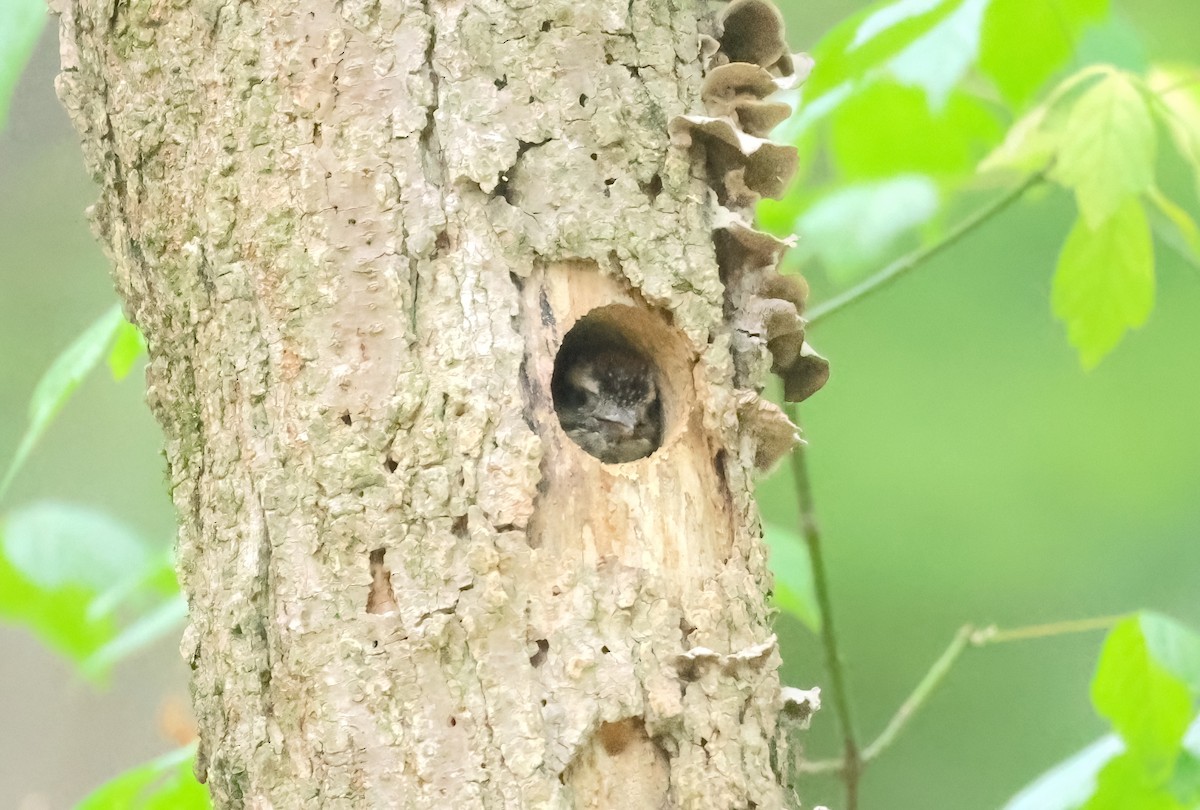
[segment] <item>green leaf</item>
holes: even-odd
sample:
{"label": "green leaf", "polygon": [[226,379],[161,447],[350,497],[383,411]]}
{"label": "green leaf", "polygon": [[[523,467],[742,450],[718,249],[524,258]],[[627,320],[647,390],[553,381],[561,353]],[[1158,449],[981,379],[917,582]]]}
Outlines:
{"label": "green leaf", "polygon": [[917,172],[934,176],[956,175],[969,172],[983,153],[1001,138],[1003,130],[989,109],[979,101],[963,93],[953,93],[939,111],[931,110],[922,91],[886,81],[879,81],[853,95],[832,116],[830,133],[833,159],[842,175],[848,178],[883,179],[905,172]]}
{"label": "green leaf", "polygon": [[1151,611],[1142,611],[1139,615],[1140,628],[1148,650],[1155,662],[1186,684],[1194,695],[1200,695],[1200,637],[1194,631],[1168,616]]}
{"label": "green leaf", "polygon": [[[1098,713],[1109,721],[1127,746],[1128,752],[1122,759],[1135,764],[1147,782],[1160,785],[1171,775],[1193,712],[1192,700],[1187,684],[1157,661],[1143,633],[1140,617],[1134,616],[1121,621],[1106,638],[1091,689],[1092,701]],[[1121,765],[1108,790],[1114,795],[1124,795],[1117,789],[1126,783],[1116,776],[1127,776],[1127,766]],[[1101,791],[1105,780],[1101,773]]]}
{"label": "green leaf", "polygon": [[1189,808],[1200,807],[1200,759],[1190,751],[1185,751],[1177,762],[1175,771],[1169,783],[1168,788],[1174,797],[1185,806]]}
{"label": "green leaf", "polygon": [[150,558],[146,545],[134,532],[104,513],[87,507],[54,501],[41,501],[12,513],[6,523],[3,550],[10,562],[29,579],[41,587],[51,589],[68,585],[78,585],[100,593],[127,579],[139,580],[148,567]]}
{"label": "green leaf", "polygon": [[0,485],[0,499],[3,496],[35,445],[62,407],[86,376],[98,363],[123,321],[119,305],[114,305],[61,353],[43,375],[33,392],[28,413],[29,423]]}
{"label": "green leaf", "polygon": [[793,531],[777,524],[767,523],[764,527],[764,539],[769,549],[769,564],[775,578],[774,599],[777,607],[800,621],[815,633],[819,632],[821,623],[820,611],[816,601],[810,558],[802,538]]}
{"label": "green leaf", "polygon": [[1104,764],[1123,751],[1123,746],[1117,735],[1106,735],[1052,768],[1022,790],[1004,806],[1003,810],[1075,810],[1085,803],[1096,789],[1096,777]]}
{"label": "green leaf", "polygon": [[901,84],[921,88],[928,97],[930,107],[937,110],[943,107],[950,94],[975,63],[978,56],[983,16],[991,0],[963,0],[955,9],[896,55],[888,64],[891,75]]}
{"label": "green leaf", "polygon": [[171,633],[183,624],[187,615],[187,605],[181,595],[161,603],[154,609],[144,615],[82,662],[82,669],[89,674],[100,674],[106,671],[114,664],[142,650]]}
{"label": "green leaf", "polygon": [[14,566],[4,555],[0,553],[0,619],[27,627],[43,643],[79,663],[107,643],[114,634],[113,623],[108,617],[93,617],[89,610],[92,594],[87,588],[69,585],[57,588],[45,588],[32,581]]}
{"label": "green leaf", "polygon": [[816,202],[795,223],[795,231],[803,237],[799,249],[820,257],[831,276],[840,281],[849,281],[863,270],[877,266],[906,232],[925,223],[938,212],[939,192],[933,181],[922,175],[898,175],[879,182],[844,186]]}
{"label": "green leaf", "polygon": [[1127,329],[1140,327],[1149,315],[1154,299],[1153,247],[1144,210],[1136,199],[1130,198],[1097,229],[1091,229],[1081,216],[1070,232],[1059,258],[1053,284],[1052,299],[1054,314],[1067,324],[1070,343],[1079,351],[1083,366],[1091,369],[1118,344]]}
{"label": "green leaf", "polygon": [[13,92],[36,43],[47,18],[46,4],[41,0],[3,0],[0,4],[0,130],[6,122]]}
{"label": "green leaf", "polygon": [[913,44],[962,5],[963,0],[900,0],[896,2],[877,3],[860,13],[845,20],[826,35],[812,51],[816,65],[804,88],[805,104],[811,103],[846,82],[863,83],[883,68],[890,60]]}
{"label": "green leaf", "polygon": [[156,600],[161,597],[177,596],[180,592],[172,553],[167,553],[157,562],[151,562],[139,577],[131,577],[113,583],[94,599],[90,609],[93,616],[102,616],[115,612],[120,606],[128,606],[136,610],[145,609],[147,597]]}
{"label": "green leaf", "polygon": [[895,0],[891,3],[877,4],[876,8],[868,12],[854,30],[854,37],[849,46],[850,50],[860,47],[901,24],[926,15],[944,5],[943,0]]}
{"label": "green leaf", "polygon": [[1052,173],[1057,181],[1074,190],[1078,206],[1089,227],[1097,228],[1116,212],[1127,199],[1149,189],[1152,183],[1156,146],[1156,136],[1149,109],[1138,87],[1127,74],[1114,71],[1089,88],[1073,105],[1059,141],[1058,158]]}
{"label": "green leaf", "polygon": [[[1200,230],[1187,212],[1171,200],[1156,187],[1152,187],[1147,194],[1148,198],[1154,205],[1160,216],[1170,222],[1182,242],[1182,249],[1169,238],[1168,243],[1196,261],[1200,261]],[[1156,227],[1156,231],[1162,238],[1163,232]]]}
{"label": "green leaf", "polygon": [[991,0],[984,16],[978,63],[981,71],[989,77],[1009,104],[1017,108],[1028,102],[1053,74],[1067,64],[1081,30],[1089,23],[1103,19],[1108,13],[1110,0]]}
{"label": "green leaf", "polygon": [[853,95],[856,89],[855,82],[846,81],[818,96],[805,96],[793,115],[780,125],[773,135],[780,141],[796,145],[806,165],[811,159],[811,154],[815,149],[814,128],[821,122],[837,111],[843,103]]}
{"label": "green leaf", "polygon": [[[1096,790],[1098,773],[1105,764],[1125,750],[1124,746],[1116,735],[1110,734],[1101,738],[1044,773],[1006,804],[1002,810],[1078,810]],[[1189,807],[1194,807],[1197,801],[1187,798],[1197,786],[1195,779],[1200,778],[1196,757],[1200,752],[1200,717],[1193,720],[1184,739],[1185,752],[1181,755],[1170,783],[1170,791]]]}
{"label": "green leaf", "polygon": [[197,782],[193,772],[196,746],[192,745],[171,752],[150,762],[124,772],[103,785],[77,804],[75,810],[173,810],[205,810],[211,806],[207,790]]}
{"label": "green leaf", "polygon": [[1023,173],[1044,170],[1058,149],[1061,132],[1050,124],[1051,109],[1045,105],[1039,105],[1015,122],[1006,135],[1002,143],[991,152],[978,166],[981,173],[996,171],[1013,170]]}
{"label": "green leaf", "polygon": [[[41,502],[14,512],[5,523],[0,542],[0,618],[25,626],[45,643],[81,665],[113,642],[115,630],[110,606],[103,604],[103,599],[115,589],[131,590],[148,584],[147,578],[156,575],[158,568],[140,540],[125,527],[100,512],[74,505],[51,502]],[[100,675],[98,666],[84,674]]]}
{"label": "green leaf", "polygon": [[1155,109],[1170,135],[1177,151],[1191,167],[1195,175],[1196,193],[1200,198],[1200,70],[1194,66],[1155,66],[1149,73],[1147,83],[1155,95]]}
{"label": "green leaf", "polygon": [[117,330],[107,361],[114,380],[124,379],[130,372],[138,358],[145,352],[146,348],[143,336],[137,327],[122,318],[121,323]]}
{"label": "green leaf", "polygon": [[1083,810],[1186,810],[1164,786],[1144,770],[1143,764],[1134,753],[1125,753],[1110,760],[1098,774],[1096,791],[1083,807]]}

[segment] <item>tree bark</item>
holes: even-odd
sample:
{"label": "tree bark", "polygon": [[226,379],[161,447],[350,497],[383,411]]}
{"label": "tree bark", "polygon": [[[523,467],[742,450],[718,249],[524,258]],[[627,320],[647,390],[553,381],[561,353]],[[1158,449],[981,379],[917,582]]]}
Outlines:
{"label": "tree bark", "polygon": [[[802,340],[803,289],[772,270],[785,245],[745,225],[745,211],[760,194],[779,194],[795,155],[760,138],[783,114],[763,97],[796,76],[774,10],[758,0],[711,8],[685,0],[370,1],[60,0],[63,67],[59,88],[101,192],[91,214],[130,317],[148,338],[147,400],[164,428],[171,493],[179,513],[178,568],[191,611],[181,650],[190,663],[201,744],[196,768],[218,807],[780,808],[779,660],[768,609],[769,576],[752,494],[752,471],[790,446],[795,430],[759,393],[772,364],[795,397],[820,385],[826,371]],[[664,410],[661,448],[637,462],[606,464],[586,453],[562,432],[550,393],[562,340],[577,323],[619,340],[654,362]]]}

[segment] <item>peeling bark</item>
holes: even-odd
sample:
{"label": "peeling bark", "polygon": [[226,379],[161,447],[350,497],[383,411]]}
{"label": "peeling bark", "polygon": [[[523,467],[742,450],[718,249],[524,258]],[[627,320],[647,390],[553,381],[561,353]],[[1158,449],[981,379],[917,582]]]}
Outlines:
{"label": "peeling bark", "polygon": [[[784,244],[749,227],[747,209],[761,195],[781,192],[795,154],[762,138],[785,111],[764,98],[804,68],[785,51],[777,12],[760,0],[713,7],[680,0],[258,3],[56,0],[62,28],[61,92],[102,193],[91,214],[130,316],[149,341],[148,401],[164,429],[170,485],[179,516],[178,568],[191,610],[183,641],[202,741],[197,766],[218,807],[781,808],[785,792],[771,764],[782,703],[767,597],[769,583],[751,476],[796,440],[793,426],[758,394],[772,366],[795,395],[816,390],[828,370],[803,342],[803,286],[774,274]],[[604,465],[563,434],[549,394],[557,350],[569,328],[591,315],[656,363],[666,421],[661,448],[640,461]]]}

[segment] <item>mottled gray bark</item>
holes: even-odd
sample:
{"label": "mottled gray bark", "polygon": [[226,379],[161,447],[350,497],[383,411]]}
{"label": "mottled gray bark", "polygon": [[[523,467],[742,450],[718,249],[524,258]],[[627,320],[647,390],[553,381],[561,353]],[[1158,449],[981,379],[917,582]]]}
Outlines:
{"label": "mottled gray bark", "polygon": [[[784,245],[745,226],[745,208],[783,185],[793,154],[758,139],[784,112],[760,99],[795,76],[774,11],[758,0],[709,7],[686,0],[473,0],[469,2],[60,0],[64,68],[60,88],[102,192],[92,214],[129,315],[149,340],[148,399],[165,432],[170,485],[180,517],[178,566],[191,609],[182,649],[190,663],[201,744],[197,767],[219,807],[779,808],[785,794],[773,766],[781,701],[765,564],[750,477],[793,441],[793,428],[758,393],[772,364],[798,397],[820,383],[824,369],[802,341],[802,288],[772,271]],[[562,336],[586,314],[656,362],[664,399],[663,447],[641,461],[604,465],[563,434],[550,400],[550,381]]]}

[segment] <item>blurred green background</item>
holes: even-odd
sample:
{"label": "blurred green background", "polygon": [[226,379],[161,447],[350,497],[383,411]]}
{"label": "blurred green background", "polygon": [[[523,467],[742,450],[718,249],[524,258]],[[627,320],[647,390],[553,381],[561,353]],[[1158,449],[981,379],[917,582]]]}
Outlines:
{"label": "blurred green background", "polygon": [[[1049,309],[1050,274],[1073,212],[1065,193],[1033,196],[901,283],[814,328],[810,339],[835,365],[829,386],[802,407],[819,516],[824,529],[836,610],[861,737],[872,739],[963,622],[1024,625],[1153,607],[1200,627],[1200,272],[1159,248],[1158,303],[1149,323],[1092,372],[1084,373]],[[21,435],[29,393],[49,361],[114,300],[105,262],[86,227],[84,209],[96,195],[82,168],[75,136],[51,89],[57,65],[56,32],[49,25],[19,87],[0,148],[0,461],[9,458]],[[970,650],[932,702],[865,778],[864,808],[996,808],[1041,771],[1104,732],[1089,705],[1087,688],[1102,636],[1090,634]],[[159,713],[186,695],[185,669],[169,642],[120,664],[106,690],[96,691],[24,631],[0,626],[0,808],[65,808],[105,779],[168,748]],[[151,538],[170,538],[174,516],[164,490],[158,430],[143,403],[138,374],[121,384],[98,372],[77,393],[18,478],[6,507],[51,496],[103,508]],[[1116,20],[1095,36],[1103,49],[1159,60],[1195,60],[1200,8],[1194,0],[1116,2]],[[833,24],[865,4],[816,0],[784,4],[793,46],[807,49]],[[816,640],[794,621],[782,620],[786,682],[804,687],[827,682]],[[768,519],[787,524],[796,518],[787,466],[762,485],[762,507]],[[835,721],[827,700],[807,743],[816,757],[837,754]],[[807,803],[842,803],[834,782],[815,780],[803,792]],[[836,288],[813,267],[814,301]]]}

